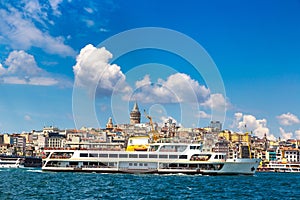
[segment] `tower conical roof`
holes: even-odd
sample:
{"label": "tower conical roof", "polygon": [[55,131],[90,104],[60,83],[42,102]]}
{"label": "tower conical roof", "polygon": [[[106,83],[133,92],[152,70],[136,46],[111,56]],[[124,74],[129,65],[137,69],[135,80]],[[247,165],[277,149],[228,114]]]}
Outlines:
{"label": "tower conical roof", "polygon": [[134,111],[138,112],[139,110],[139,108],[137,102],[135,102],[134,106],[132,111]]}

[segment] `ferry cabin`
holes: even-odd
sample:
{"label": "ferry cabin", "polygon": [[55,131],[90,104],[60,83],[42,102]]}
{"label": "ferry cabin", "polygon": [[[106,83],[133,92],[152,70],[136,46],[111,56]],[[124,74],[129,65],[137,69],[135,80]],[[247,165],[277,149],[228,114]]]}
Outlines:
{"label": "ferry cabin", "polygon": [[19,168],[22,164],[22,160],[21,158],[13,157],[0,157],[0,168]]}

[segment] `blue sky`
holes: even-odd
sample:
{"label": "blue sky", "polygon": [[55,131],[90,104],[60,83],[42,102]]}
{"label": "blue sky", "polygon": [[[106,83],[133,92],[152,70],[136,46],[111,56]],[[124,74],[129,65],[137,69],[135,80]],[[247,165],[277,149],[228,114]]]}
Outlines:
{"label": "blue sky", "polygon": [[[269,138],[300,138],[300,66],[300,2],[295,0],[287,1],[184,1],[126,1],[34,0],[8,1],[0,0],[0,133],[6,133],[29,131],[52,125],[63,129],[83,126],[104,127],[108,117],[112,116],[115,123],[129,123],[128,115],[135,99],[138,101],[141,110],[146,109],[159,124],[171,116],[184,127],[199,127],[207,126],[212,116],[212,109],[218,110],[218,105],[225,105],[227,110],[223,128],[238,131],[251,131],[256,135],[261,137],[266,133]],[[156,27],[176,31],[192,39],[204,48],[215,64],[222,78],[226,94],[214,93],[206,82],[207,77],[197,71],[189,61],[171,52],[154,49],[141,49],[117,57],[113,49],[101,45],[117,34],[130,30],[144,27]],[[139,40],[143,40],[144,35],[137,35],[136,40],[124,41],[114,45],[114,49],[121,49],[126,45],[131,46]],[[174,45],[183,49],[186,41],[179,40]],[[90,88],[102,73],[97,89]],[[148,121],[142,116],[143,123]],[[95,111],[93,116],[89,110]]]}

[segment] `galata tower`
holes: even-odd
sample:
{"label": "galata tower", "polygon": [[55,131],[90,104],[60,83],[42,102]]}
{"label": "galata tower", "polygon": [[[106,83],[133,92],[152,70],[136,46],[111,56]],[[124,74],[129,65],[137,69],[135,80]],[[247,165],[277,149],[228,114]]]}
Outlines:
{"label": "galata tower", "polygon": [[132,125],[141,123],[140,122],[141,114],[139,110],[137,102],[135,102],[134,106],[131,112],[130,113],[130,124]]}

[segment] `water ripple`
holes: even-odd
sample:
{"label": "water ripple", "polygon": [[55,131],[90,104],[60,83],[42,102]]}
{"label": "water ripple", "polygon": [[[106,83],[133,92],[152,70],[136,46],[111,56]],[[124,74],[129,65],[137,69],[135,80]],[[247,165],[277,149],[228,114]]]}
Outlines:
{"label": "water ripple", "polygon": [[96,174],[74,173],[53,173],[43,172],[38,169],[2,169],[0,172],[0,199],[62,199],[124,199],[138,199],[142,200],[153,199],[298,199],[300,194],[300,174],[257,173],[255,176],[202,176],[180,175],[145,175],[123,174]]}

